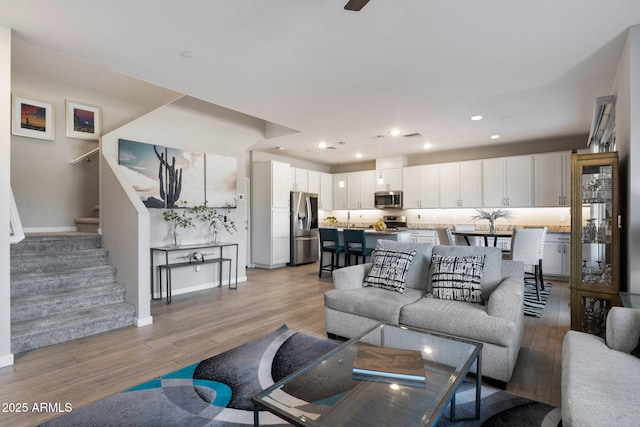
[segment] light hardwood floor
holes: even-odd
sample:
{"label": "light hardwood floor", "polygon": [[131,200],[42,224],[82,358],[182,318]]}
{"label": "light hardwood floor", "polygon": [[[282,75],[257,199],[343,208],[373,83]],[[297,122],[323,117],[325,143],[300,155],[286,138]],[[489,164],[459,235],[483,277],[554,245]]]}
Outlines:
{"label": "light hardwood floor", "polygon": [[[330,276],[324,272],[322,280],[317,277],[317,264],[304,266],[267,270],[249,269],[247,282],[239,284],[238,289],[219,288],[175,296],[171,305],[154,301],[152,308],[153,324],[142,328],[130,327],[18,355],[13,366],[0,369],[0,426],[31,426],[60,415],[59,413],[33,411],[34,404],[47,403],[63,405],[68,403],[78,408],[138,384],[227,350],[272,331],[285,323],[294,330],[325,338],[323,293],[332,288]],[[525,337],[513,377],[507,388],[509,392],[556,406],[560,403],[561,344],[569,325],[569,291],[567,282],[555,282],[550,298],[541,319],[525,317]],[[25,403],[27,412],[17,413],[15,405]]]}

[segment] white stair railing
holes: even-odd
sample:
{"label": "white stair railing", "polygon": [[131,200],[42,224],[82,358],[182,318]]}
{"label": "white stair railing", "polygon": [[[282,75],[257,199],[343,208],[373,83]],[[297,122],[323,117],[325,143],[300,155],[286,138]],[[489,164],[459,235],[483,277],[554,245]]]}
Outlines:
{"label": "white stair railing", "polygon": [[90,161],[90,157],[95,154],[99,153],[101,147],[97,147],[69,162],[72,164],[76,164],[79,163],[84,160],[89,161]]}
{"label": "white stair railing", "polygon": [[13,194],[12,189],[10,189],[10,243],[13,244],[19,243],[21,241],[25,238],[24,232],[22,226],[17,208]]}

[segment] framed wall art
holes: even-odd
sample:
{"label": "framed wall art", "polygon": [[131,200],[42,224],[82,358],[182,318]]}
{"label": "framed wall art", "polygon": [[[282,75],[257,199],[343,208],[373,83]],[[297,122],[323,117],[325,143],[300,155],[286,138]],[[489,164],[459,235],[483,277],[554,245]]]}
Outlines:
{"label": "framed wall art", "polygon": [[18,96],[13,96],[12,121],[12,133],[15,135],[48,140],[54,140],[55,136],[54,129],[54,104]]}
{"label": "framed wall art", "polygon": [[99,107],[82,104],[70,100],[66,100],[66,135],[67,137],[91,140],[98,140],[101,132],[101,112]]}

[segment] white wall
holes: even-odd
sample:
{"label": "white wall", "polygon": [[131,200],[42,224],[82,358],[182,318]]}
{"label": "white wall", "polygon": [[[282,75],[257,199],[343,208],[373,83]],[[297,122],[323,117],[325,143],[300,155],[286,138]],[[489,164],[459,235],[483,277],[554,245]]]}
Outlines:
{"label": "white wall", "polygon": [[[173,103],[150,113],[106,135],[102,140],[103,155],[118,158],[118,139],[125,139],[187,150],[217,154],[237,158],[238,173],[237,178],[238,193],[244,193],[248,148],[257,141],[264,138],[264,121],[189,97],[183,97]],[[213,265],[206,265],[198,272],[189,268],[175,269],[173,277],[173,295],[178,294],[186,290],[205,289],[213,284]],[[223,231],[223,240],[240,244],[238,259],[238,274],[240,282],[247,279],[245,275],[247,232],[244,227],[247,216],[247,199],[238,202],[238,207],[229,214],[236,224],[237,232],[231,235],[227,234]],[[148,248],[152,246],[165,246],[170,229],[169,224],[162,218],[162,209],[149,209],[150,232],[145,257],[148,258]],[[183,238],[183,244],[204,242],[204,227],[181,231]],[[114,251],[127,250],[114,243],[114,247],[109,247],[110,252]],[[149,289],[149,283],[138,283],[142,292]],[[143,271],[149,271],[149,266],[145,267],[141,259],[139,268]],[[232,281],[234,281],[235,267],[232,272]],[[133,277],[125,280],[138,280]]]}
{"label": "white wall", "polygon": [[16,202],[24,228],[28,231],[52,231],[75,230],[74,218],[85,216],[95,216],[94,208],[98,203],[98,162],[95,156],[92,161],[71,165],[70,161],[98,146],[98,142],[66,137],[65,121],[65,99],[100,107],[102,111],[102,125],[104,134],[180,96],[175,92],[146,83],[61,55],[54,51],[36,47],[14,38],[13,43],[11,88],[14,94],[54,104],[55,140],[51,141],[11,135],[11,177]]}
{"label": "white wall", "polygon": [[0,117],[4,118],[0,122],[0,199],[5,200],[4,207],[0,212],[0,223],[5,225],[5,239],[0,239],[0,367],[13,365],[13,356],[11,352],[10,315],[10,260],[9,227],[10,221],[9,204],[5,201],[9,200],[10,176],[10,147],[11,139],[10,124],[11,88],[11,31],[6,28],[0,27]]}
{"label": "white wall", "polygon": [[640,162],[640,111],[640,24],[629,28],[625,45],[620,61],[612,91],[616,96],[616,141],[620,157],[621,187],[621,209],[623,217],[623,222],[621,254],[622,276],[624,282],[620,287],[631,292],[640,293],[640,265],[637,261],[640,257],[640,170],[638,166]]}

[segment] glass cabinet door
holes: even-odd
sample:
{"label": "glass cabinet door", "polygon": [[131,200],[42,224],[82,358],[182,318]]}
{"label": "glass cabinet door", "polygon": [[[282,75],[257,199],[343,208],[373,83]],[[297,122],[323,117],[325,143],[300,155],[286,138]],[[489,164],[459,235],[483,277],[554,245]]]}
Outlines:
{"label": "glass cabinet door", "polygon": [[572,271],[571,276],[572,304],[572,328],[604,336],[604,322],[607,314],[612,305],[617,305],[619,252],[618,247],[618,164],[617,153],[598,153],[581,155],[573,154],[573,162],[572,241],[574,245],[572,249]]}

